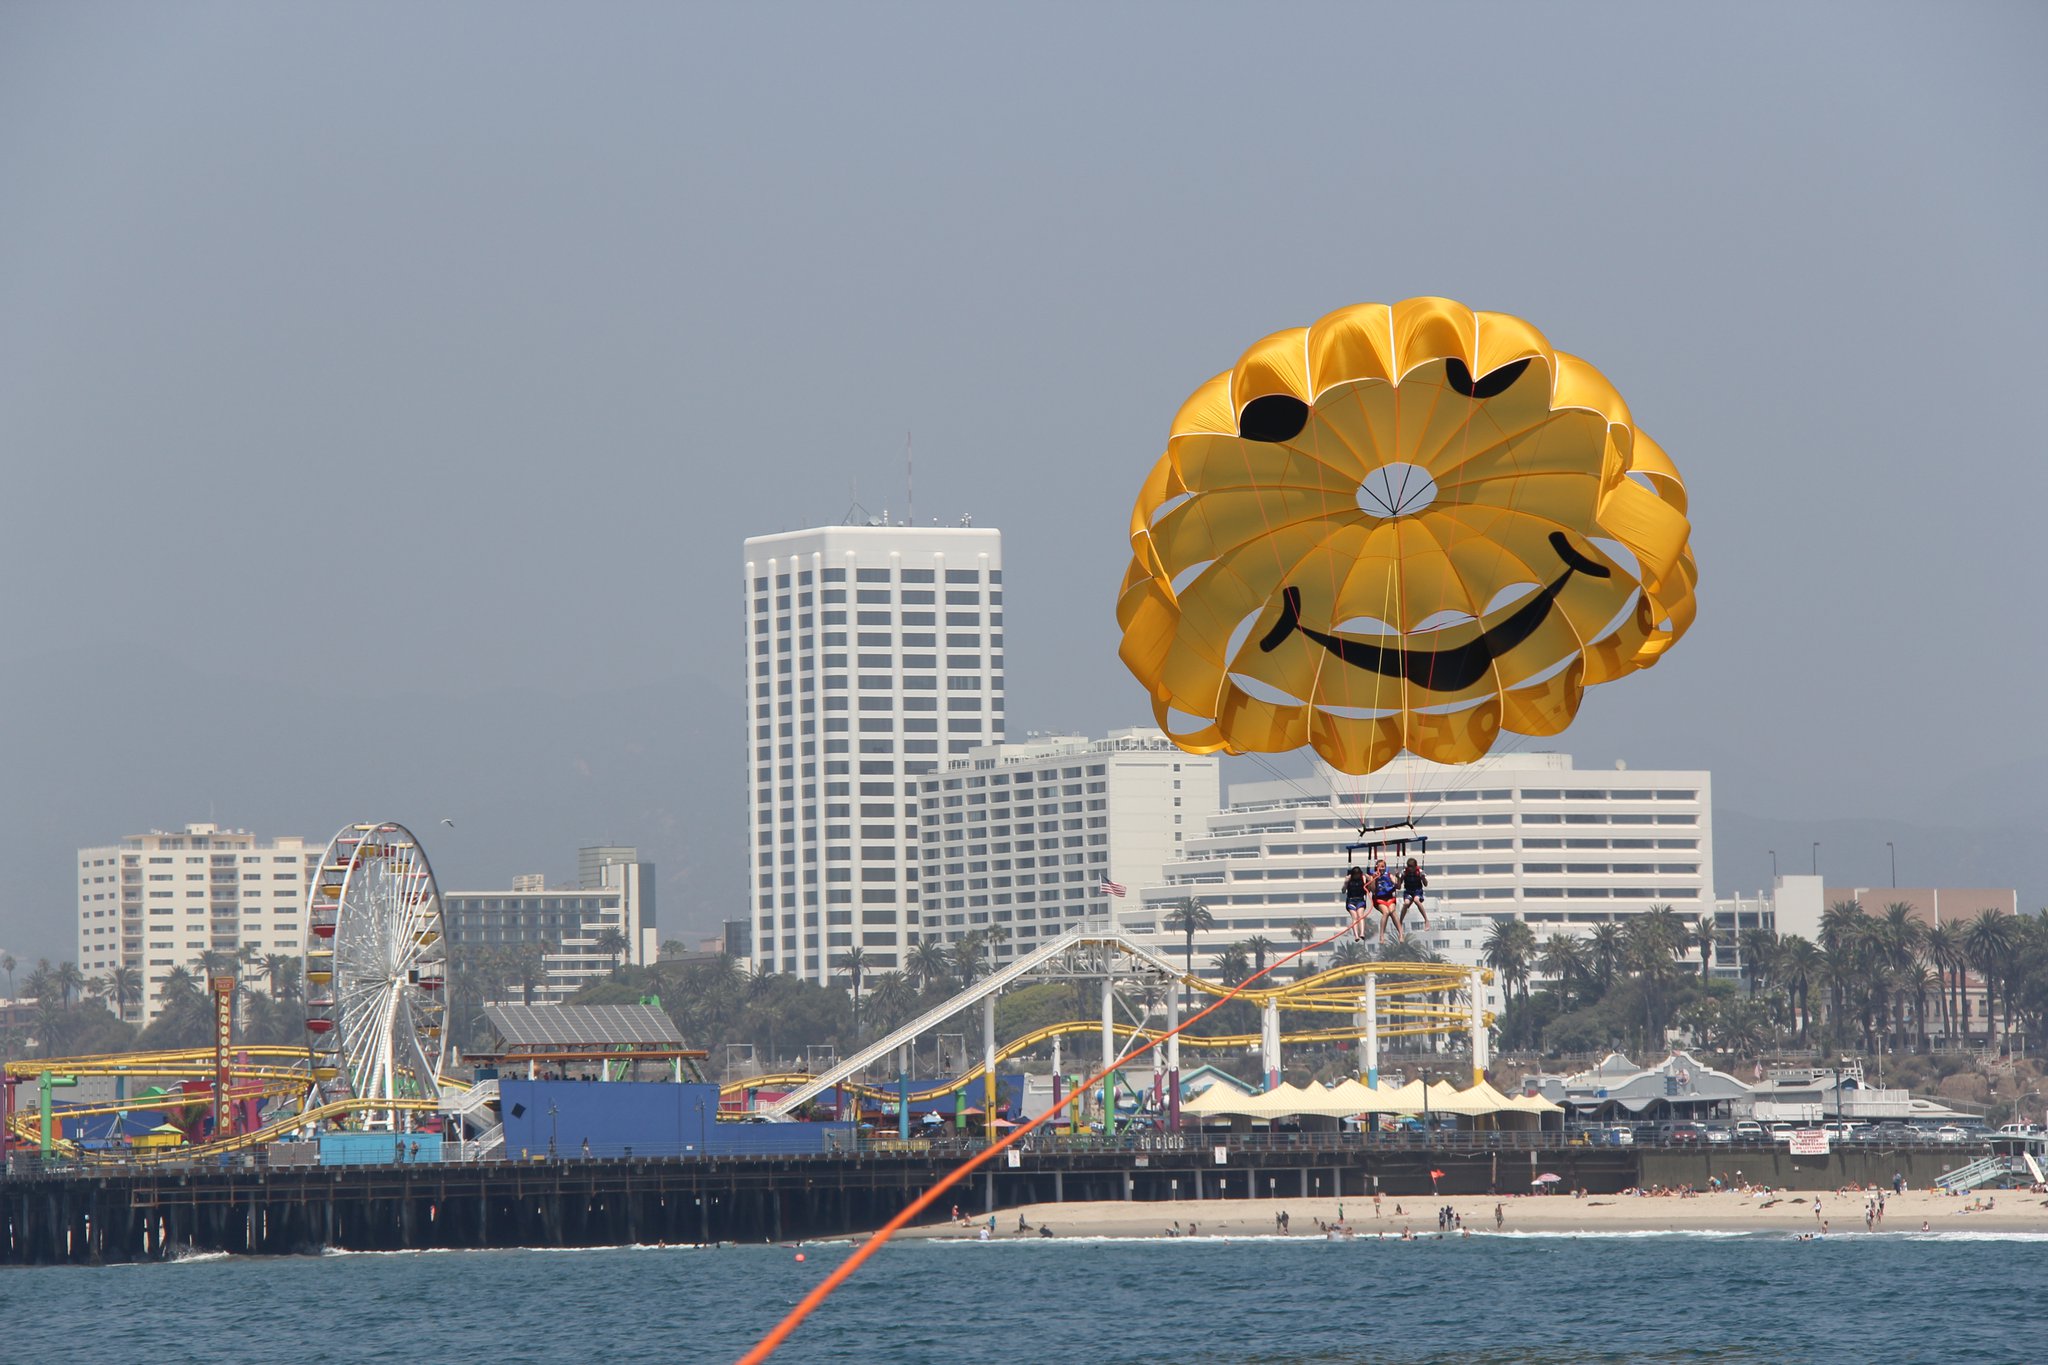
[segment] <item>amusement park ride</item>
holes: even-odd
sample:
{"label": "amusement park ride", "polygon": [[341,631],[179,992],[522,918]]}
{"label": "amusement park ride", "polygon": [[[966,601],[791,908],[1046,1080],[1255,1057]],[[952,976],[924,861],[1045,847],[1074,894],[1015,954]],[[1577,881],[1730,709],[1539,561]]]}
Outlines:
{"label": "amusement park ride", "polygon": [[[394,1131],[411,1129],[442,1108],[444,1094],[467,1087],[446,1071],[445,945],[440,896],[424,851],[409,829],[389,823],[347,825],[329,842],[307,900],[311,941],[304,967],[307,1042],[301,1046],[245,1046],[232,1043],[233,978],[209,979],[215,1037],[211,1048],[9,1062],[5,1069],[6,1139],[35,1144],[44,1155],[92,1155],[52,1130],[52,1090],[88,1077],[113,1077],[116,1094],[111,1101],[65,1106],[54,1115],[65,1121],[176,1111],[202,1103],[210,1113],[184,1132],[136,1136],[113,1155],[124,1161],[150,1161],[237,1152],[325,1127]],[[13,1093],[26,1080],[41,1092],[35,1108],[16,1107]],[[157,1083],[130,1095],[130,1084]],[[258,1122],[266,1104],[272,1117]]]}
{"label": "amusement park ride", "polygon": [[[235,1153],[324,1130],[387,1131],[488,1127],[490,1091],[448,1074],[446,949],[439,892],[423,847],[403,825],[384,823],[347,826],[331,840],[308,898],[311,947],[305,958],[306,1044],[299,1046],[241,1046],[232,1041],[232,978],[210,980],[216,1034],[211,1048],[9,1062],[5,1074],[7,1138],[51,1156],[149,1162]],[[1479,971],[1437,963],[1363,961],[1278,985],[1241,991],[1185,972],[1150,950],[1116,934],[1076,932],[1024,955],[825,1071],[753,1075],[722,1086],[726,1116],[786,1117],[830,1092],[895,1106],[904,1137],[912,1106],[980,1091],[985,1113],[994,1113],[997,1070],[1004,1061],[1050,1047],[1056,1079],[1066,1038],[1099,1036],[1105,1068],[1137,1043],[1165,1038],[1167,1077],[1177,1078],[1181,1045],[1217,1051],[1259,1050],[1269,1085],[1278,1083],[1282,1046],[1358,1042],[1360,1071],[1375,1084],[1381,1039],[1466,1035],[1475,1074],[1484,1069],[1490,1016],[1480,1009]],[[994,1006],[1002,992],[1050,979],[1098,986],[1101,1017],[1051,1023],[997,1045]],[[976,1005],[982,1009],[983,1056],[977,1065],[937,1085],[908,1086],[917,1041]],[[1195,1036],[1178,1033],[1186,1004],[1233,994],[1260,1010],[1259,1033]],[[162,1112],[187,1114],[183,1126],[109,1142],[81,1143],[51,1124],[131,1115]],[[51,1093],[87,1078],[114,1078],[113,1098],[61,1105]],[[1328,1027],[1281,1032],[1282,1011],[1334,1016]],[[1178,1123],[1178,1084],[1167,1087],[1161,1119]],[[1102,1086],[1106,1113],[1115,1114],[1113,1077]],[[35,1087],[35,1102],[11,1103],[22,1083]]]}

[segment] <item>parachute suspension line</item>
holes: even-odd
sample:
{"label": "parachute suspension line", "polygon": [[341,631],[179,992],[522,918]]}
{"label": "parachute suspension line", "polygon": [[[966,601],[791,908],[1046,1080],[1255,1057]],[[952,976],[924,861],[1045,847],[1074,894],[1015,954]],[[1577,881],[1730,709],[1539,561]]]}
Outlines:
{"label": "parachute suspension line", "polygon": [[1325,938],[1292,951],[1218,996],[1212,1003],[1177,1026],[1149,1038],[1134,1034],[1129,1048],[1070,1092],[1060,1104],[1047,1110],[952,1169],[883,1226],[816,1287],[742,1357],[736,1365],[761,1365],[785,1342],[792,1332],[896,1233],[939,1200],[946,1191],[1070,1107],[1114,1072],[1157,1048],[1162,1043],[1181,1034],[1245,992],[1254,983],[1294,961],[1328,946],[1349,931],[1348,923]]}

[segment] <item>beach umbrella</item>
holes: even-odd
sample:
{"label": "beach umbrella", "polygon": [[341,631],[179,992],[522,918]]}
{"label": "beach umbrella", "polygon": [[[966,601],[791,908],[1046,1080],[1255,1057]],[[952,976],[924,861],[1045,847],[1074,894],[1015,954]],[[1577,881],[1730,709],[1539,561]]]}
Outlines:
{"label": "beach umbrella", "polygon": [[1531,1184],[1546,1184],[1559,1182],[1562,1178],[1556,1173],[1544,1173],[1532,1179]]}

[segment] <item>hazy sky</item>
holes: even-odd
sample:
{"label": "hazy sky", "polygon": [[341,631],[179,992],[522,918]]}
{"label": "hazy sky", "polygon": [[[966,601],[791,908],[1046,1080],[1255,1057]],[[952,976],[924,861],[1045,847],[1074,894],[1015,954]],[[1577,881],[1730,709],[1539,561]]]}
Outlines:
{"label": "hazy sky", "polygon": [[[2041,451],[2048,19],[2041,6],[1035,6],[1006,18],[963,6],[0,5],[0,945],[69,955],[72,848],[195,817],[321,836],[351,818],[472,816],[432,846],[447,885],[571,871],[577,841],[638,841],[663,864],[664,921],[738,909],[740,538],[902,504],[904,433],[915,430],[919,517],[969,512],[1005,530],[1012,731],[1139,723],[1143,698],[1116,660],[1113,609],[1130,503],[1180,400],[1257,337],[1348,303],[1434,293],[1522,315],[1606,371],[1688,478],[1702,579],[1698,627],[1654,672],[1593,692],[1566,745],[1588,762],[1712,767],[1721,805],[1782,821],[2043,822]],[[1822,855],[1841,879],[1881,880],[1882,843]],[[1905,881],[1938,880],[1945,851],[1927,847]]]}

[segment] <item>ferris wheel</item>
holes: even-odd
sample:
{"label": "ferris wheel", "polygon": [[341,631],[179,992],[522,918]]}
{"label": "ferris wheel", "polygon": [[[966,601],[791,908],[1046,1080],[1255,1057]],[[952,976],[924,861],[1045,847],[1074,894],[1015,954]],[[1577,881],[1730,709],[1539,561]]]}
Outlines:
{"label": "ferris wheel", "polygon": [[[445,1013],[446,951],[440,895],[424,851],[411,831],[391,822],[345,826],[329,844],[308,898],[310,939],[306,960],[306,998],[314,1084],[309,1104],[348,1099],[436,1098],[446,1053]],[[402,1125],[396,1109],[365,1113],[365,1127],[388,1130]]]}

